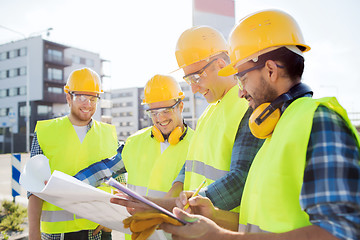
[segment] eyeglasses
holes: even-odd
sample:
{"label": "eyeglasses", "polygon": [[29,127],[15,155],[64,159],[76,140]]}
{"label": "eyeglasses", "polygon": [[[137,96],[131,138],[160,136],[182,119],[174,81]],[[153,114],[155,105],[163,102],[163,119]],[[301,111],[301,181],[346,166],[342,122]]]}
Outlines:
{"label": "eyeglasses", "polygon": [[202,77],[206,77],[207,76],[205,71],[213,62],[217,60],[217,58],[212,60],[202,68],[199,70],[195,72],[184,76],[183,78],[189,85],[194,84],[198,84],[200,81]]}
{"label": "eyeglasses", "polygon": [[178,100],[174,105],[168,107],[164,107],[160,108],[150,109],[146,110],[146,112],[150,118],[154,118],[161,114],[163,116],[167,115],[173,112],[175,108],[181,101],[182,100]]}
{"label": "eyeglasses", "polygon": [[74,101],[78,102],[79,103],[87,103],[87,102],[91,104],[91,105],[95,105],[98,101],[100,98],[99,96],[95,96],[83,94],[77,94],[71,93],[69,94],[73,97]]}
{"label": "eyeglasses", "polygon": [[[235,78],[238,82],[238,83],[240,90],[243,90],[243,82],[244,82],[246,78],[243,77],[249,72],[259,69],[263,68],[265,65],[265,63],[262,64],[258,65],[257,65],[241,72],[236,73],[234,76]],[[284,68],[285,67],[277,64],[275,65],[280,68]]]}

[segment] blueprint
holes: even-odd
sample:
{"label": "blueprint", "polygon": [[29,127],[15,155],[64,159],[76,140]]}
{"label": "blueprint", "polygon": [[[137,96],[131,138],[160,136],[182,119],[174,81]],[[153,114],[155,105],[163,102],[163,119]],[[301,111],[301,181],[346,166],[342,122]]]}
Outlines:
{"label": "blueprint", "polygon": [[[76,214],[77,217],[85,218],[108,228],[125,233],[131,233],[129,229],[124,229],[122,221],[130,215],[127,211],[125,207],[115,204],[110,203],[110,198],[119,197],[96,188],[60,171],[54,171],[50,176],[50,169],[47,158],[42,155],[44,157],[33,158],[29,159],[20,178],[20,184],[27,190],[40,198],[61,208],[71,213]],[[157,231],[148,239],[166,239],[162,231]],[[45,180],[48,183],[45,185]]]}

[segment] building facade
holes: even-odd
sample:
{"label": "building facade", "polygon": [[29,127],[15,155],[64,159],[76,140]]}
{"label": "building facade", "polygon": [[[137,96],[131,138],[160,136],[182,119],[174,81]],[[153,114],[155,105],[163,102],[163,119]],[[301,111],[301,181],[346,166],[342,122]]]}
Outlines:
{"label": "building facade", "polygon": [[[101,60],[99,54],[80,49],[74,48],[43,39],[41,36],[37,36],[0,45],[0,128],[0,152],[4,153],[15,152],[24,152],[27,150],[26,131],[27,110],[26,103],[29,99],[30,110],[29,127],[30,138],[29,138],[28,145],[31,141],[36,123],[39,120],[49,119],[65,115],[69,113],[63,88],[71,71],[75,69],[87,66],[101,74]],[[101,114],[102,110],[98,109],[94,116],[95,119],[101,120]]]}

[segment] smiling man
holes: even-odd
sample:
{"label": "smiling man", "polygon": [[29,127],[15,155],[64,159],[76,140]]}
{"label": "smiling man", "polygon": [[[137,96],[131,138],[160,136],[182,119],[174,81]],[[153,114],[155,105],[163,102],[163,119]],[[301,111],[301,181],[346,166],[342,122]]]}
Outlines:
{"label": "smiling man", "polygon": [[[31,157],[39,154],[43,154],[48,158],[51,171],[57,170],[73,176],[78,172],[103,159],[109,158],[116,155],[118,146],[115,127],[108,124],[101,123],[91,118],[95,112],[102,91],[98,74],[89,68],[84,68],[73,71],[70,75],[64,90],[66,94],[66,99],[70,109],[70,113],[68,116],[47,120],[37,122],[35,133],[31,149]],[[99,225],[86,219],[79,218],[74,214],[65,211],[58,207],[40,199],[34,195],[30,195],[28,206],[29,230],[29,240],[49,239],[53,240],[68,239],[111,239],[111,234],[103,231],[97,234],[98,230],[95,230]],[[40,217],[41,219],[41,232],[40,229]]]}
{"label": "smiling man", "polygon": [[246,182],[236,223],[239,223],[239,232],[229,231],[216,225],[211,219],[224,228],[228,228],[234,213],[222,211],[213,208],[207,199],[199,197],[190,201],[190,210],[208,216],[210,219],[197,215],[198,221],[194,222],[194,217],[178,208],[174,209],[176,215],[193,223],[178,227],[167,224],[162,226],[165,231],[173,233],[173,239],[247,239],[268,240],[279,239],[300,240],[360,239],[360,171],[359,160],[360,138],[357,131],[350,121],[345,110],[333,96],[313,100],[311,89],[301,81],[305,60],[303,53],[311,49],[305,42],[300,29],[294,18],[285,12],[278,10],[263,10],[249,15],[240,20],[230,34],[229,41],[231,63],[218,73],[224,76],[235,74],[239,81],[240,89],[239,96],[247,99],[254,111],[250,121],[250,128],[253,134],[266,140],[253,161]]}
{"label": "smiling man", "polygon": [[140,130],[128,138],[122,152],[122,157],[128,176],[127,186],[131,189],[142,195],[152,197],[164,197],[171,187],[172,183],[180,171],[185,161],[190,140],[193,134],[193,130],[187,126],[183,120],[182,114],[184,106],[183,100],[185,96],[179,85],[173,77],[166,75],[154,75],[147,83],[144,89],[144,95],[143,104],[147,104],[148,108],[146,112],[153,122],[153,126]]}
{"label": "smiling man", "polygon": [[[210,26],[197,26],[186,30],[182,33],[178,40],[175,53],[178,65],[184,72],[184,79],[191,87],[193,93],[200,93],[205,97],[209,105],[198,120],[194,136],[190,145],[185,166],[174,185],[172,191],[177,192],[183,189],[188,190],[195,190],[206,177],[208,187],[200,191],[200,195],[210,198],[215,206],[225,210],[230,210],[238,207],[249,168],[255,155],[264,141],[256,138],[250,133],[248,122],[252,110],[248,108],[248,101],[238,98],[238,88],[236,79],[232,76],[223,77],[218,75],[219,71],[231,62],[226,47],[226,41],[220,32]],[[192,193],[188,192],[188,197]]]}

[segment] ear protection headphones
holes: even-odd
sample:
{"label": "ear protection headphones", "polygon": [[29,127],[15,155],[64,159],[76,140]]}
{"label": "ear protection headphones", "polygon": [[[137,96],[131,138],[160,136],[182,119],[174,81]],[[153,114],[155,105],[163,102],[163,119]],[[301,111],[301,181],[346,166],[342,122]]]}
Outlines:
{"label": "ear protection headphones", "polygon": [[[184,121],[183,123],[185,128],[184,132],[183,132],[181,127],[176,127],[170,134],[168,138],[168,143],[169,141],[170,145],[175,145],[184,138],[187,133],[188,128]],[[163,135],[159,129],[155,126],[153,126],[152,129],[151,133],[151,137],[156,139],[156,140],[160,142],[164,142],[165,140]]]}
{"label": "ear protection headphones", "polygon": [[291,88],[289,91],[283,94],[276,98],[273,102],[269,103],[264,103],[255,109],[249,119],[249,127],[253,135],[258,138],[263,139],[267,138],[271,136],[274,129],[281,116],[281,112],[280,109],[283,104],[287,102],[291,102],[304,95],[308,93],[313,94],[312,90],[307,85],[303,83],[299,83]]}

